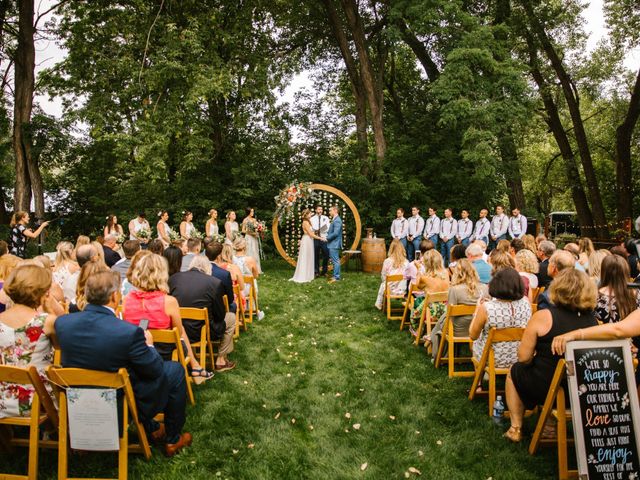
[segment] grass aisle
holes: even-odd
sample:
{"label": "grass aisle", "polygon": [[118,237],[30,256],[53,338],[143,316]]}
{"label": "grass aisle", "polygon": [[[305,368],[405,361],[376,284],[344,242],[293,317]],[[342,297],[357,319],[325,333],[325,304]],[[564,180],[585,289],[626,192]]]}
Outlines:
{"label": "grass aisle", "polygon": [[[471,379],[449,380],[444,370],[435,370],[422,350],[411,345],[407,333],[399,333],[397,322],[389,322],[372,307],[379,282],[379,277],[347,272],[343,282],[330,286],[322,279],[301,287],[286,281],[293,272],[281,262],[269,262],[260,284],[260,294],[267,317],[261,322],[255,322],[236,344],[237,371],[220,374],[196,391],[197,405],[188,412],[187,429],[194,434],[194,445],[171,461],[163,458],[156,449],[150,463],[131,456],[130,478],[185,479],[341,479],[360,478],[383,479],[403,478],[411,466],[428,479],[535,479],[556,477],[555,455],[553,449],[529,457],[525,444],[515,447],[501,437],[502,429],[495,426],[487,415],[485,399],[471,403],[465,398]],[[111,475],[106,467],[115,463],[94,455],[70,460],[76,466],[72,474]],[[42,478],[55,478],[55,454],[42,454]]]}

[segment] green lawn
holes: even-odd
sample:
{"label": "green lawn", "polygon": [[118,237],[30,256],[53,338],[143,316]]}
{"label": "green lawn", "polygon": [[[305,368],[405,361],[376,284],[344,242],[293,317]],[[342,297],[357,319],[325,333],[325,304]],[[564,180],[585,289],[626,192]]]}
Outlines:
{"label": "green lawn", "polygon": [[[398,332],[398,322],[388,322],[373,306],[379,280],[377,276],[346,272],[344,281],[331,286],[321,279],[303,287],[286,282],[293,270],[282,262],[269,262],[260,283],[260,295],[266,318],[241,335],[232,358],[238,362],[237,370],[220,374],[196,389],[197,405],[189,408],[186,429],[194,434],[194,445],[172,460],[165,459],[157,449],[149,462],[132,455],[129,478],[187,479],[346,479],[355,478],[388,479],[403,478],[411,466],[421,472],[424,479],[535,479],[556,477],[555,451],[550,449],[529,457],[525,445],[510,445],[488,416],[485,398],[472,403],[465,398],[471,379],[449,380],[444,369],[435,370],[423,351],[411,345],[407,332]],[[93,455],[71,458],[72,475],[114,476],[115,455]],[[54,451],[41,454],[40,478],[54,478],[57,463]],[[26,460],[24,453],[1,456],[1,471],[20,469]]]}

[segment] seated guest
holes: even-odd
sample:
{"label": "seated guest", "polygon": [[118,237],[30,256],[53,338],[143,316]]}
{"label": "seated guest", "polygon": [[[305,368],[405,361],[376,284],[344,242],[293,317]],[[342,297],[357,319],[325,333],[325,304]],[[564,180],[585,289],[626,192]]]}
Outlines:
{"label": "seated guest", "polygon": [[[381,273],[381,281],[375,305],[378,310],[382,310],[385,292],[387,275],[403,275],[409,262],[406,258],[406,253],[402,242],[398,239],[394,239],[390,245],[387,258],[383,262]],[[389,285],[390,291],[392,295],[401,295],[405,294],[407,289],[406,280],[396,282],[391,282]]]}
{"label": "seated guest", "polygon": [[234,264],[233,259],[234,251],[231,243],[225,241],[221,252],[216,263],[219,267],[228,271],[231,276],[233,286],[238,286],[238,289],[242,298],[234,298],[233,303],[237,305],[239,301],[244,301],[244,291],[245,287],[244,280],[244,275],[238,266]]}
{"label": "seated guest", "polygon": [[605,257],[612,255],[610,251],[605,249],[599,249],[592,253],[589,257],[589,263],[588,273],[590,277],[595,283],[598,286],[600,282],[601,272],[601,266],[603,261]]}
{"label": "seated guest", "polygon": [[547,288],[549,285],[552,279],[547,270],[550,258],[556,250],[555,243],[543,239],[538,245],[537,256],[540,262],[538,275],[538,286]]}
{"label": "seated guest", "polygon": [[504,253],[509,253],[510,247],[511,249],[511,244],[509,240],[503,239],[504,240],[499,240],[496,245],[495,250],[497,250]]}
{"label": "seated guest", "polygon": [[[559,250],[554,253],[549,260],[548,269],[548,273],[552,279],[552,281],[549,286],[553,283],[553,279],[561,272],[566,269],[573,269],[575,265],[576,261],[575,257],[569,251]],[[550,290],[548,287],[544,292],[539,295],[537,300],[538,310],[549,308],[551,306],[550,295]]]}
{"label": "seated guest", "polygon": [[144,257],[152,253],[151,248],[144,250],[140,250],[134,254],[131,260],[131,263],[126,273],[126,277],[122,285],[122,291],[123,299],[131,291],[136,289],[131,282],[132,278],[132,274],[139,260]]}
{"label": "seated guest", "polygon": [[[481,283],[477,272],[470,260],[466,259],[460,259],[456,265],[448,292],[448,305],[476,305],[479,299],[487,296],[487,285]],[[425,340],[425,346],[432,342],[432,354],[434,358],[436,357],[444,326],[446,314],[441,316],[432,330],[431,337]],[[469,316],[454,317],[454,334],[457,336],[469,336],[469,327],[473,316]]]}
{"label": "seated guest", "polygon": [[[521,430],[525,408],[531,409],[544,403],[558,362],[562,357],[552,353],[552,341],[555,337],[577,329],[597,325],[593,310],[596,304],[596,287],[586,274],[569,267],[556,276],[550,286],[550,297],[552,303],[548,309],[538,311],[530,319],[523,336],[518,352],[518,362],[512,366],[506,382],[506,398],[511,421],[511,426],[504,436],[513,442],[520,442],[522,438]],[[556,252],[555,256],[561,254],[568,252]]]}
{"label": "seated guest", "polygon": [[544,241],[548,241],[548,238],[543,234],[538,234],[535,239],[535,241],[538,248],[540,244],[540,243]]}
{"label": "seated guest", "polygon": [[117,235],[113,234],[109,234],[104,238],[103,249],[105,261],[106,265],[110,268],[114,265],[121,260],[120,254],[115,251],[117,244]]}
{"label": "seated guest", "polygon": [[167,261],[168,265],[168,269],[169,277],[181,270],[183,254],[180,248],[174,245],[171,245],[165,249],[162,255]]}
{"label": "seated guest", "polygon": [[100,259],[100,257],[97,250],[93,244],[87,244],[79,247],[76,251],[76,260],[80,268],[86,263],[90,261],[96,260],[96,261]]}
{"label": "seated guest", "polygon": [[163,255],[163,254],[165,247],[162,241],[161,240],[156,238],[156,239],[151,240],[148,245],[148,250],[152,253],[158,254],[159,255]]}
{"label": "seated guest", "polygon": [[[61,348],[61,362],[63,367],[81,368],[111,372],[117,372],[121,367],[128,370],[135,396],[138,413],[148,435],[156,441],[167,441],[164,448],[166,456],[172,456],[193,442],[190,433],[181,433],[185,422],[186,400],[186,383],[183,367],[177,363],[164,361],[153,347],[153,341],[150,333],[118,319],[113,313],[120,301],[120,277],[116,272],[105,271],[96,274],[89,278],[85,287],[85,294],[88,304],[84,311],[62,316],[55,322],[55,333]],[[164,427],[152,419],[160,412],[164,413]]]}
{"label": "seated guest", "polygon": [[[56,250],[56,256],[53,271],[53,280],[62,287],[64,286],[70,276],[75,275],[79,272],[80,268],[74,257],[74,247],[71,242],[64,241],[57,243]],[[70,292],[71,294],[70,299],[72,299],[74,292]]]}
{"label": "seated guest", "polygon": [[510,245],[509,252],[514,258],[516,254],[520,251],[526,248],[524,242],[524,240],[519,238],[515,238],[510,241]]}
{"label": "seated guest", "polygon": [[[256,259],[246,254],[246,242],[244,238],[238,237],[233,243],[235,254],[233,258],[233,263],[239,267],[244,277],[245,276],[253,276],[253,287],[256,298],[257,300],[259,292],[258,285],[258,278],[260,274],[260,267]],[[264,311],[258,310],[258,305],[254,305],[258,320],[262,320],[265,315]],[[249,302],[250,285],[245,283],[244,296]]]}
{"label": "seated guest", "polygon": [[[235,331],[235,314],[231,312],[226,313],[223,301],[224,289],[222,282],[211,274],[211,264],[207,258],[198,255],[192,259],[189,271],[177,273],[169,278],[170,293],[178,302],[181,307],[207,308],[210,322],[210,336],[213,341],[222,340],[216,358],[215,371],[222,372],[235,368],[236,364],[228,360],[228,354],[233,351],[233,338]],[[203,322],[201,321],[183,318],[182,322],[189,340],[194,343],[200,341],[200,333]]]}
{"label": "seated guest", "polygon": [[125,257],[112,266],[111,269],[116,272],[120,274],[121,278],[121,282],[124,282],[126,278],[126,274],[128,270],[131,265],[131,260],[136,253],[141,250],[140,243],[136,240],[128,240],[123,243],[122,247]]}
{"label": "seated guest", "polygon": [[537,254],[537,245],[534,236],[530,234],[526,234],[522,239],[523,239],[525,246],[525,248],[529,250],[535,255]]}
{"label": "seated guest", "polygon": [[176,247],[181,251],[182,255],[186,255],[188,252],[187,244],[187,240],[183,238],[176,239],[178,240],[173,241],[171,245]]}
{"label": "seated guest", "polygon": [[7,306],[11,305],[11,299],[7,296],[2,287],[6,282],[15,268],[24,261],[21,258],[9,253],[0,256],[0,313],[5,311]]}
{"label": "seated guest", "polygon": [[487,248],[487,243],[482,240],[475,240],[473,243],[481,247],[483,253],[482,256],[482,260],[483,260],[488,263],[488,260],[489,256],[486,252]]}
{"label": "seated guest", "polygon": [[[39,312],[43,309],[48,309],[47,304],[52,301],[49,295],[52,279],[51,271],[35,265],[24,265],[15,269],[7,280],[4,289],[13,302],[13,306],[0,314],[0,352],[2,356],[2,364],[15,367],[27,367],[32,365],[36,367],[41,377],[45,379],[45,370],[53,361],[53,349],[49,339],[54,332],[55,315]],[[29,416],[34,392],[34,388],[31,386],[0,382],[0,418],[24,416]]]}
{"label": "seated guest", "polygon": [[[492,265],[492,277],[502,270],[508,268],[517,269],[517,265],[515,259],[511,254],[502,252],[496,249],[490,253],[489,263]],[[529,279],[526,277],[520,277],[523,284],[524,295],[528,298],[530,293]]]}
{"label": "seated guest", "polygon": [[457,261],[461,259],[466,258],[466,246],[462,244],[456,244],[451,250],[450,256],[449,271],[451,277]]}
{"label": "seated guest", "polygon": [[[424,273],[424,266],[422,261],[413,259],[406,267],[404,275],[409,284],[415,287],[417,286],[418,277]],[[423,239],[419,244],[420,259],[429,251],[435,249],[435,244],[431,240]],[[423,292],[414,288],[414,296],[419,297],[423,296]]]}
{"label": "seated guest", "polygon": [[579,249],[579,258],[578,262],[583,266],[586,272],[590,274],[589,269],[589,258],[595,251],[594,245],[590,238],[586,237],[581,237],[578,243]]}
{"label": "seated guest", "polygon": [[76,290],[73,301],[69,307],[69,311],[73,313],[74,312],[83,311],[86,305],[85,288],[87,280],[95,274],[109,270],[107,266],[98,259],[85,263],[79,273],[76,284]]}
{"label": "seated guest", "polygon": [[466,250],[466,256],[476,270],[477,271],[480,282],[487,285],[491,279],[491,267],[483,258],[484,251],[481,246],[474,242]]}
{"label": "seated guest", "polygon": [[220,265],[222,263],[221,256],[223,249],[223,244],[219,242],[210,242],[205,251],[207,259],[210,261],[212,268],[212,275],[221,281],[224,289],[224,295],[226,295],[229,303],[229,311],[235,313],[237,308],[236,304],[234,303],[233,284],[231,273]]}
{"label": "seated guest", "polygon": [[[524,293],[523,286],[518,272],[512,268],[504,268],[495,274],[489,284],[488,291],[491,298],[485,301],[481,300],[469,329],[469,336],[474,339],[473,350],[473,357],[479,361],[484,350],[490,329],[521,328],[525,328],[531,316],[531,306]],[[497,368],[510,368],[517,360],[517,351],[520,341],[498,342],[493,347]]]}
{"label": "seated guest", "polygon": [[[515,259],[518,272],[522,277],[527,279],[530,290],[534,289],[538,287],[538,278],[536,274],[539,272],[539,264],[535,254],[527,249],[525,249],[518,252]],[[530,298],[533,303],[536,299]]]}
{"label": "seated guest", "polygon": [[579,246],[575,243],[570,242],[565,245],[564,250],[569,252],[573,255],[575,259],[575,263],[574,268],[575,268],[586,273],[584,266],[579,263],[580,253]]}
{"label": "seated guest", "polygon": [[77,238],[74,250],[74,256],[77,251],[81,246],[88,245],[91,243],[90,237],[89,237],[85,235],[79,235]]}
{"label": "seated guest", "polygon": [[[448,272],[444,267],[444,262],[442,256],[437,250],[433,249],[426,252],[420,261],[424,268],[424,272],[417,279],[416,286],[423,294],[443,292],[448,291],[450,282]],[[422,312],[425,307],[424,296],[416,298],[410,317],[410,330],[413,335],[416,334]],[[429,304],[426,308],[430,309],[431,318],[440,318],[446,310],[446,304],[439,302]]]}
{"label": "seated guest", "polygon": [[188,271],[192,260],[201,253],[202,243],[200,239],[196,238],[189,238],[187,241],[187,245],[188,253],[183,256],[182,258],[180,272]]}
{"label": "seated guest", "polygon": [[632,239],[627,239],[623,245],[627,254],[627,260],[629,265],[630,273],[632,278],[636,278],[640,274],[639,265],[638,251],[636,245]]}
{"label": "seated guest", "polygon": [[[640,290],[627,288],[627,284],[629,279],[629,269],[628,264],[622,257],[615,255],[611,255],[604,258],[602,262],[601,279],[599,286],[597,301],[595,312],[596,319],[603,323],[615,323],[625,318],[635,310],[640,308]],[[634,338],[634,345],[640,348],[640,338]]]}
{"label": "seated guest", "polygon": [[[43,313],[55,314],[56,316],[65,314],[65,299],[61,286],[52,280],[49,292],[49,302],[39,310]],[[30,260],[26,260],[20,263],[20,267],[30,265],[44,268],[48,271],[52,271],[52,264],[50,258],[45,255],[39,255]]]}
{"label": "seated guest", "polygon": [[102,239],[102,237],[97,237],[99,238],[95,241],[91,242],[90,246],[93,246],[99,259],[106,264],[106,262],[104,252],[104,248],[101,241],[98,241],[98,239]]}
{"label": "seated guest", "polygon": [[[185,355],[189,357],[192,371],[192,376],[196,384],[202,383],[214,375],[205,370],[197,361],[193,353],[181,319],[179,305],[176,299],[168,294],[169,290],[168,282],[169,278],[167,263],[164,258],[155,254],[142,257],[137,263],[131,275],[131,282],[137,289],[131,291],[124,300],[124,320],[135,325],[139,324],[142,319],[149,320],[148,329],[168,329],[177,327],[185,344]],[[170,360],[173,349],[161,344],[155,346],[162,357]]]}

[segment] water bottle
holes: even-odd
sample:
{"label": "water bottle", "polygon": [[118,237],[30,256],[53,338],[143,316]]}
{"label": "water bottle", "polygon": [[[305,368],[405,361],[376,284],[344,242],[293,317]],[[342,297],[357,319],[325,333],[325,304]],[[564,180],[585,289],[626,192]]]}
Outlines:
{"label": "water bottle", "polygon": [[503,416],[505,408],[502,398],[502,396],[498,395],[493,405],[493,413],[492,417],[494,422],[498,425],[502,425]]}

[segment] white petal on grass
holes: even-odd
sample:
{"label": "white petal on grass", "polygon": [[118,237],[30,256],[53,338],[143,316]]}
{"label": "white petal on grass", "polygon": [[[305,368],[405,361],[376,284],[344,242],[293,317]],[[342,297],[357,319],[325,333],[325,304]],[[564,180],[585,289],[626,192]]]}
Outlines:
{"label": "white petal on grass", "polygon": [[363,471],[367,469],[368,465],[368,463],[366,462],[364,463],[360,466],[360,470]]}
{"label": "white petal on grass", "polygon": [[395,421],[396,417],[392,415],[390,415],[389,418],[390,420]]}
{"label": "white petal on grass", "polygon": [[239,450],[233,449],[232,451],[234,455],[238,454],[239,452]]}
{"label": "white petal on grass", "polygon": [[252,449],[256,446],[252,443],[250,443],[249,445],[248,443],[248,448],[251,449]]}
{"label": "white petal on grass", "polygon": [[349,419],[351,418],[351,414],[348,412],[346,413],[345,414],[345,418]]}
{"label": "white petal on grass", "polygon": [[353,424],[352,427],[354,430],[359,430],[361,428],[361,424],[357,423],[355,424]]}
{"label": "white petal on grass", "polygon": [[420,457],[424,456],[424,452],[420,450],[418,453],[418,454]]}
{"label": "white petal on grass", "polygon": [[340,397],[341,396],[341,392],[340,394],[339,392],[335,394],[336,397]]}
{"label": "white petal on grass", "polygon": [[440,446],[444,443],[440,440],[437,440],[436,443],[436,444]]}
{"label": "white petal on grass", "polygon": [[410,467],[408,470],[409,472],[414,474],[417,475],[421,475],[421,472],[417,469],[414,467]]}
{"label": "white petal on grass", "polygon": [[291,421],[292,424],[295,424],[296,423],[296,419],[294,418],[292,418]]}
{"label": "white petal on grass", "polygon": [[277,419],[279,419],[281,414],[279,411],[274,418]]}

